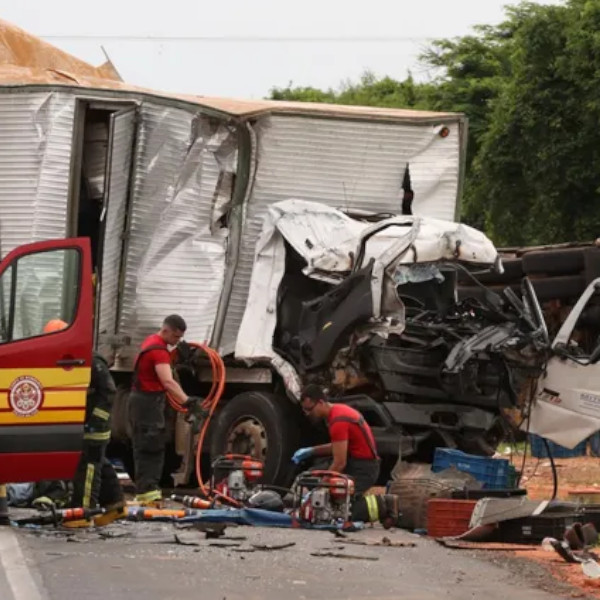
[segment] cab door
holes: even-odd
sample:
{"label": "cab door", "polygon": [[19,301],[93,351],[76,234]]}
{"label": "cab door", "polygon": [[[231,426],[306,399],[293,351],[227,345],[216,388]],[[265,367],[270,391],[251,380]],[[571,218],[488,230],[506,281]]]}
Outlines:
{"label": "cab door", "polygon": [[[21,482],[45,479],[72,479],[81,453],[87,387],[90,380],[93,326],[91,251],[88,238],[64,239],[24,245],[14,250],[0,264],[0,482]],[[66,322],[66,328],[49,333],[43,332],[47,323],[56,319]]]}
{"label": "cab door", "polygon": [[600,278],[588,286],[566,319],[552,344],[552,351],[544,373],[538,381],[536,396],[530,412],[529,431],[547,438],[567,448],[572,448],[600,429]]}

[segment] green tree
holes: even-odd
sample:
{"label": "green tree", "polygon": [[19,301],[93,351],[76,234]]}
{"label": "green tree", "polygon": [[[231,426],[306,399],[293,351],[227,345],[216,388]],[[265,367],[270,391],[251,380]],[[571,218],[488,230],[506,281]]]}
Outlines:
{"label": "green tree", "polygon": [[330,89],[325,91],[310,87],[293,87],[291,83],[285,88],[272,88],[270,98],[276,100],[283,100],[334,103],[350,105],[365,105],[369,106],[417,108],[423,109],[428,107],[428,91],[430,86],[423,84],[416,84],[410,74],[405,80],[399,81],[388,77],[378,78],[373,73],[366,71],[357,83],[346,82],[337,90]]}
{"label": "green tree", "polygon": [[488,129],[481,138],[482,145],[471,171],[472,190],[467,199],[465,215],[468,220],[483,216],[486,228],[497,244],[532,244],[587,239],[598,236],[600,221],[600,161],[596,132],[600,118],[600,41],[597,33],[600,29],[600,3],[595,0],[572,0],[564,6],[544,6],[524,4],[510,13],[511,22],[515,25],[510,57],[512,76],[495,103]]}
{"label": "green tree", "polygon": [[500,245],[526,245],[595,238],[600,235],[600,145],[597,132],[600,122],[600,0],[565,0],[563,5],[541,5],[525,2],[507,9],[505,21],[498,26],[477,26],[471,34],[460,38],[434,41],[421,58],[422,64],[433,72],[433,76],[428,83],[416,83],[410,75],[401,81],[366,73],[357,83],[347,82],[337,90],[320,91],[312,88],[273,89],[272,98],[332,102],[464,112],[469,118],[469,147],[462,218],[467,222],[484,229]]}

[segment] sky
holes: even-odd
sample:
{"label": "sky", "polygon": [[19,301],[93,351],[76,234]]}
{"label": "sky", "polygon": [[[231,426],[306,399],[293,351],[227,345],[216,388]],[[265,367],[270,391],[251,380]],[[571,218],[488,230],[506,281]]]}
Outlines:
{"label": "sky", "polygon": [[[80,0],[34,0],[6,2],[0,17],[95,65],[105,62],[104,49],[126,82],[168,92],[258,99],[267,97],[272,87],[299,86],[338,88],[343,81],[356,80],[367,70],[403,80],[409,69],[418,80],[427,79],[431,74],[418,64],[417,57],[433,38],[463,36],[476,24],[495,24],[503,19],[503,5],[515,3],[505,0],[301,0],[297,2],[269,0],[143,0],[107,0],[91,3]],[[534,0],[539,4],[560,4],[562,0]]]}

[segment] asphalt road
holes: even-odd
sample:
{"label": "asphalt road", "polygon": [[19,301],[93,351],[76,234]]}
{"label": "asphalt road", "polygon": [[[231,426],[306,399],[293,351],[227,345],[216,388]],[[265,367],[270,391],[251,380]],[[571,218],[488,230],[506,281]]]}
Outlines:
{"label": "asphalt road", "polygon": [[[178,600],[238,600],[363,599],[396,600],[401,597],[416,600],[484,598],[490,600],[512,597],[521,600],[547,600],[570,597],[568,591],[558,592],[554,583],[511,563],[498,566],[464,551],[448,550],[429,540],[403,532],[388,533],[376,528],[351,535],[353,539],[379,542],[385,534],[394,542],[416,542],[416,547],[375,547],[350,544],[326,532],[229,527],[224,536],[244,539],[206,539],[205,534],[194,530],[177,530],[170,524],[121,522],[96,531],[77,530],[68,533],[16,530],[12,528],[0,528],[0,586],[2,600]],[[282,550],[253,550],[253,545],[272,545],[294,543]],[[314,552],[334,552],[363,558],[314,557]],[[549,593],[535,587],[540,585],[555,592]],[[185,545],[176,543],[175,533]],[[215,543],[229,545],[225,547],[210,546]]]}

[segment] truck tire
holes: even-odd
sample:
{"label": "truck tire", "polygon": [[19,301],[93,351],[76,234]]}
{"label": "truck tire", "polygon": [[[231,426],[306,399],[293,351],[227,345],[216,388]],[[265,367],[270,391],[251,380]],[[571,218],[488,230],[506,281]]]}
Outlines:
{"label": "truck tire", "polygon": [[580,273],[584,268],[584,249],[580,248],[572,248],[574,249],[540,251],[527,253],[523,255],[523,269],[526,274],[566,275]]}
{"label": "truck tire", "polygon": [[587,284],[589,284],[597,278],[600,277],[600,249],[596,248],[587,248],[584,253],[584,274]]}
{"label": "truck tire", "polygon": [[128,416],[128,399],[131,391],[130,386],[118,385],[111,413],[111,438],[116,441],[123,442],[130,440],[131,436],[130,426]]}
{"label": "truck tire", "polygon": [[298,448],[300,428],[288,399],[266,392],[252,391],[239,394],[229,401],[219,414],[211,435],[210,453],[212,461],[219,456],[229,452],[245,454],[250,454],[264,462],[263,482],[285,486],[290,484],[293,471],[290,460],[292,453]]}
{"label": "truck tire", "polygon": [[577,299],[586,288],[586,282],[585,277],[577,274],[572,276],[560,276],[535,280],[534,278],[531,281],[539,301],[544,302],[552,300],[572,300]]}

